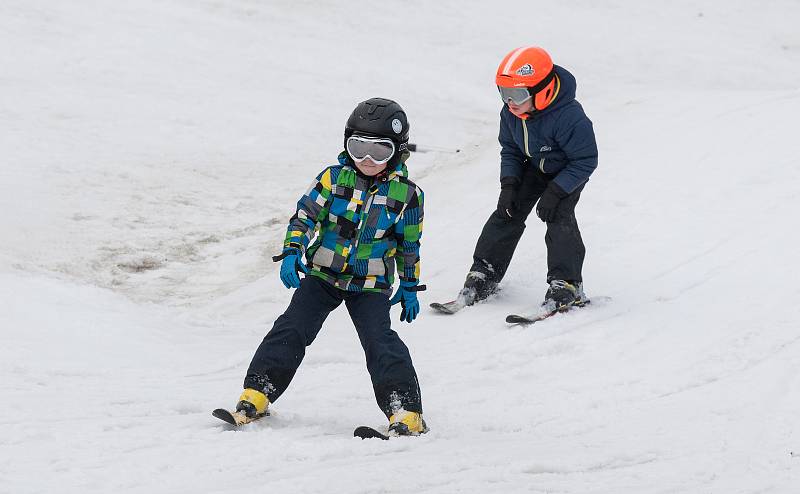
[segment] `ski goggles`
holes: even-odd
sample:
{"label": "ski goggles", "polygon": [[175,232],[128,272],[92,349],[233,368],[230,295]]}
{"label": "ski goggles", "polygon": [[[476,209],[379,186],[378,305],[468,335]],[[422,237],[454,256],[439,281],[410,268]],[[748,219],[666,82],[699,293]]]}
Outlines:
{"label": "ski goggles", "polygon": [[357,163],[360,163],[369,157],[375,164],[383,164],[388,162],[395,154],[395,146],[391,139],[383,138],[376,138],[357,135],[353,135],[346,140],[346,149],[351,158]]}
{"label": "ski goggles", "polygon": [[508,87],[498,86],[499,93],[503,102],[507,104],[509,101],[516,105],[521,105],[527,101],[532,97],[528,87]]}

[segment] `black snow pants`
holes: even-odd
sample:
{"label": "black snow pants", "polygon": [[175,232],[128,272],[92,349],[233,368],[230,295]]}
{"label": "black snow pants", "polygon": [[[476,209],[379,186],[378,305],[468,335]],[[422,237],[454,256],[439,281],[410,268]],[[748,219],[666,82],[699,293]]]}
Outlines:
{"label": "black snow pants", "polygon": [[[512,219],[495,210],[491,215],[483,228],[475,249],[471,271],[477,271],[485,274],[488,282],[498,283],[502,280],[510,263],[515,250],[526,226],[525,222],[531,212],[552,178],[542,173],[536,168],[531,166],[526,169],[518,194],[519,209],[515,210]],[[585,255],[585,249],[575,216],[575,208],[585,183],[558,203],[556,220],[548,223],[545,238],[548,265],[547,282],[555,279],[582,282],[582,267]]]}
{"label": "black snow pants", "polygon": [[[367,368],[371,378],[376,399],[382,411],[389,417],[401,408],[409,411],[422,412],[421,396],[417,377],[408,349],[396,332],[391,329],[389,295],[373,292],[348,292],[337,288],[314,276],[306,276],[294,294],[288,308],[277,320],[258,348],[250,364],[243,387],[259,390],[266,394],[271,403],[276,401],[287,388],[304,357],[306,348],[314,341],[328,315],[344,301],[355,327],[366,357]],[[330,385],[335,387],[335,379]]]}

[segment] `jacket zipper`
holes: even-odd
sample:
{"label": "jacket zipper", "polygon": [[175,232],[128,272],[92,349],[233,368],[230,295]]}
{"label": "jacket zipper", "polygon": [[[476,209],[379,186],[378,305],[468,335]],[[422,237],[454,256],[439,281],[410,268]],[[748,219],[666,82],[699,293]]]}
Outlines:
{"label": "jacket zipper", "polygon": [[[349,253],[347,259],[348,259],[357,252],[357,249],[361,233],[362,233],[362,227],[369,215],[369,211],[374,200],[374,197],[376,192],[377,194],[377,190],[373,193],[367,191],[368,197],[365,203],[360,216],[359,223],[358,227],[357,227],[355,239],[351,245]],[[346,259],[343,269],[346,268],[349,263],[348,263]],[[366,215],[364,214],[366,211]]]}
{"label": "jacket zipper", "polygon": [[528,131],[527,129],[526,120],[522,120],[523,133],[524,137],[524,151],[525,153],[529,158],[532,157],[528,149],[529,143]]}
{"label": "jacket zipper", "polygon": [[[524,149],[525,153],[530,159],[532,156],[528,150],[529,144],[529,140],[527,127],[526,120],[522,121],[524,140]],[[545,173],[544,169],[545,157],[541,157],[539,163],[539,168],[542,173]]]}

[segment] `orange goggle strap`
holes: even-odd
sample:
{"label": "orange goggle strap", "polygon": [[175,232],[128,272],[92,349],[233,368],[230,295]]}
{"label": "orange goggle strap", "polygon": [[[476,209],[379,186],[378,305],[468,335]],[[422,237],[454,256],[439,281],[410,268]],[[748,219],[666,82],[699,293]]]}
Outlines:
{"label": "orange goggle strap", "polygon": [[537,110],[543,110],[553,102],[560,91],[560,80],[556,75],[549,83],[534,94],[534,108]]}

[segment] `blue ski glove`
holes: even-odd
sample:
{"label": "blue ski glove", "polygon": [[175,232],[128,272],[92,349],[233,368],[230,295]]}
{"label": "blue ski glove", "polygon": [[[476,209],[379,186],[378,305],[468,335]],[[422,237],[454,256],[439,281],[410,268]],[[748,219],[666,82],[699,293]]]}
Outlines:
{"label": "blue ski glove", "polygon": [[391,306],[401,302],[402,309],[401,314],[401,320],[410,323],[417,317],[420,307],[416,292],[426,290],[426,285],[418,285],[418,281],[405,281],[401,280],[400,285],[397,291],[390,301]]}
{"label": "blue ski glove", "polygon": [[299,288],[300,282],[299,271],[307,275],[308,269],[302,261],[300,251],[292,248],[286,248],[280,256],[273,257],[273,261],[277,261],[282,260],[280,271],[280,276],[281,280],[287,289],[294,288]]}

